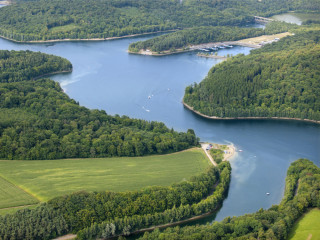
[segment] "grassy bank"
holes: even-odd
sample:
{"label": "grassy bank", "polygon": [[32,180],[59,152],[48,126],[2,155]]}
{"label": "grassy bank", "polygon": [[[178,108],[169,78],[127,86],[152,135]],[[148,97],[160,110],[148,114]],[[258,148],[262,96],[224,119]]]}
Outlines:
{"label": "grassy bank", "polygon": [[120,192],[120,191],[137,190],[149,186],[159,185],[160,186],[167,186],[173,183],[180,182],[196,174],[201,172],[208,167],[209,161],[201,149],[192,149],[174,154],[129,158],[131,157],[115,158],[85,159],[34,161],[0,161],[1,175],[26,191],[37,197],[43,202],[54,197],[77,191],[85,190],[90,191],[102,191],[106,190]]}
{"label": "grassy bank", "polygon": [[320,239],[320,228],[319,230],[320,222],[320,209],[315,208],[311,210],[302,217],[294,226],[288,238],[290,240],[303,240],[307,239],[318,240]]}

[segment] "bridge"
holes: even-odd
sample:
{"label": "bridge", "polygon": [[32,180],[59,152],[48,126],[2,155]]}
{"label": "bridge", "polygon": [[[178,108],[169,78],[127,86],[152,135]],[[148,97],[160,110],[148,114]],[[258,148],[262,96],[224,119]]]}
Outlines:
{"label": "bridge", "polygon": [[255,22],[262,23],[268,23],[272,21],[276,21],[274,19],[257,16],[254,16]]}

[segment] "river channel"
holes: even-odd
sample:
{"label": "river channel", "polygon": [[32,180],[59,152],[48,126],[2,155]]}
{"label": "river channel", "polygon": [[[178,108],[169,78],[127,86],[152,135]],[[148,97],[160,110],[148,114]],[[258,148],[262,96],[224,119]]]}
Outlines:
{"label": "river channel", "polygon": [[[228,216],[235,216],[254,212],[261,208],[267,209],[274,204],[278,204],[283,196],[286,172],[291,162],[299,158],[307,158],[313,161],[316,165],[320,166],[320,125],[297,121],[263,120],[206,120],[185,109],[181,103],[185,87],[195,82],[200,82],[206,75],[213,65],[217,64],[222,60],[198,57],[195,52],[184,53],[160,57],[156,57],[127,54],[128,45],[132,42],[146,39],[150,36],[110,41],[90,42],[68,42],[37,44],[18,44],[0,38],[0,49],[15,50],[26,50],[39,51],[64,57],[71,61],[74,68],[72,73],[53,76],[52,79],[59,82],[66,93],[82,105],[92,109],[103,109],[110,114],[126,115],[133,118],[162,121],[169,127],[179,131],[185,131],[190,128],[194,129],[200,140],[221,143],[233,143],[239,151],[231,160],[232,168],[232,178],[229,193],[221,209],[216,216],[211,216],[205,221],[221,220]],[[218,55],[235,55],[240,53],[249,54],[251,48],[239,47],[219,50]]]}

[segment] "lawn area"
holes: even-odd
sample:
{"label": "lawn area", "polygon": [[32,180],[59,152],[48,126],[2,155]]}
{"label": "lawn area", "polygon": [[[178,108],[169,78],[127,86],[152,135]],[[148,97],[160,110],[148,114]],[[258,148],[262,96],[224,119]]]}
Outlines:
{"label": "lawn area", "polygon": [[311,210],[307,213],[294,225],[293,229],[289,235],[289,240],[320,240],[320,227],[319,229],[320,223],[320,209],[315,208]]}
{"label": "lawn area", "polygon": [[50,29],[50,32],[54,33],[61,32],[65,32],[79,28],[78,27],[77,25],[72,23],[73,24],[69,24],[67,25],[54,27]]}
{"label": "lawn area", "polygon": [[18,187],[1,177],[0,178],[0,209],[3,208],[13,207],[18,206],[34,204],[39,202],[38,200]]}
{"label": "lawn area", "polygon": [[[84,159],[21,161],[0,161],[0,175],[7,179],[21,188],[35,196],[42,201],[46,201],[54,197],[77,191],[85,190],[90,191],[120,191],[137,190],[145,187],[154,185],[165,186],[185,180],[203,171],[208,167],[209,161],[203,151],[199,148],[172,154],[141,157],[135,157],[88,159]],[[11,201],[16,198],[12,195],[7,201]]]}

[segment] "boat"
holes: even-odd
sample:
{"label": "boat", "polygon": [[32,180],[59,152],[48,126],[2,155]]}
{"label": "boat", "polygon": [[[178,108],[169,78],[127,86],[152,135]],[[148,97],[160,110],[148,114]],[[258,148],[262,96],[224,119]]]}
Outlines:
{"label": "boat", "polygon": [[222,49],[226,49],[225,48],[224,46],[218,46],[218,48]]}
{"label": "boat", "polygon": [[237,150],[240,152],[244,151],[240,149],[241,150]]}
{"label": "boat", "polygon": [[270,195],[269,191],[268,193],[267,191],[266,195]]}

